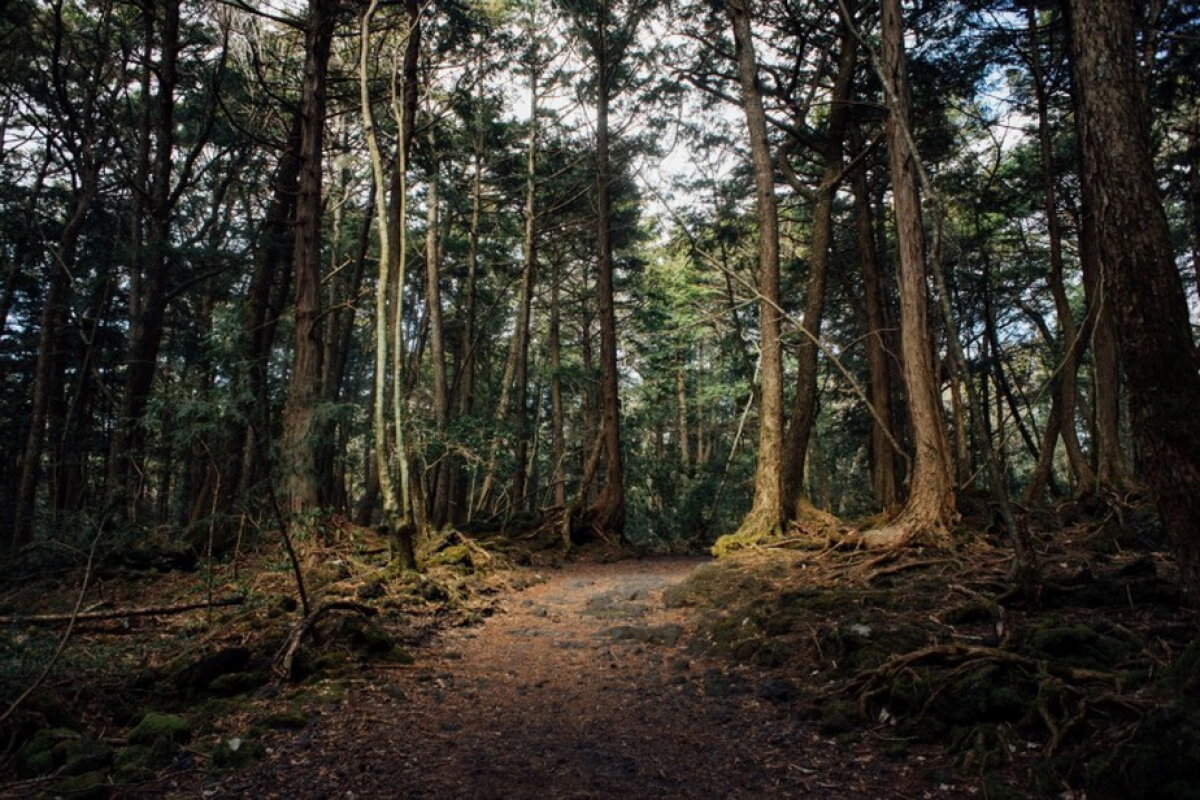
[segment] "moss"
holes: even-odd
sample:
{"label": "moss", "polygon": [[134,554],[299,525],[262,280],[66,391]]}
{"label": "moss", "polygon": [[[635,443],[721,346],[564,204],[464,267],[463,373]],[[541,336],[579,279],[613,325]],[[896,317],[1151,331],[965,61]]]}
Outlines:
{"label": "moss", "polygon": [[211,756],[211,764],[218,769],[240,769],[255,764],[266,755],[265,745],[255,740],[238,737],[224,739],[213,749]]}
{"label": "moss", "polygon": [[175,715],[149,711],[130,733],[128,738],[131,744],[153,744],[156,740],[163,739],[171,742],[182,743],[187,742],[191,735],[191,725],[185,718]]}
{"label": "moss", "polygon": [[19,748],[17,761],[22,774],[30,776],[48,774],[62,764],[56,749],[62,743],[78,740],[82,737],[78,732],[64,728],[46,728],[36,731],[32,738]]}
{"label": "moss", "polygon": [[474,568],[472,553],[468,546],[460,544],[449,546],[431,555],[427,562],[427,566],[431,567],[438,566],[463,568],[469,570]]}
{"label": "moss", "polygon": [[215,678],[208,684],[207,691],[220,696],[232,696],[245,693],[261,686],[268,682],[268,676],[262,672],[234,672],[221,675]]}
{"label": "moss", "polygon": [[71,798],[71,800],[90,800],[109,797],[113,788],[109,781],[107,772],[103,770],[97,770],[73,776],[57,782],[51,786],[48,790],[40,795],[49,798]]}
{"label": "moss", "polygon": [[1140,645],[1127,635],[1103,623],[1091,625],[1077,624],[1064,624],[1059,620],[1051,618],[1044,621],[1031,630],[1019,645],[1020,650],[1033,656],[1049,658],[1068,666],[1095,669],[1111,669],[1140,650]]}
{"label": "moss", "polygon": [[113,778],[120,783],[133,783],[149,780],[157,771],[171,764],[179,747],[166,739],[160,739],[151,745],[132,745],[116,750],[113,761]]}
{"label": "moss", "polygon": [[780,539],[777,531],[764,530],[756,526],[748,526],[744,525],[742,529],[732,534],[727,534],[718,538],[711,548],[712,554],[718,558],[727,557],[739,551],[764,546]]}
{"label": "moss", "polygon": [[848,733],[857,729],[863,721],[856,707],[851,703],[840,700],[834,700],[824,705],[818,723],[818,730],[823,734],[828,736]]}

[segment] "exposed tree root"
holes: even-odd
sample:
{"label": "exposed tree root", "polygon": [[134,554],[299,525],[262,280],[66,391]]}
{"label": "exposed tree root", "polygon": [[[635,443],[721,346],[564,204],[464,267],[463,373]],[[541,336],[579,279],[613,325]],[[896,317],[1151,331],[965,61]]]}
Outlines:
{"label": "exposed tree root", "polygon": [[287,680],[295,680],[295,658],[306,636],[312,631],[323,616],[334,611],[346,611],[360,614],[367,617],[373,616],[377,613],[376,609],[351,601],[338,600],[324,603],[294,626],[274,660],[273,671],[281,678]]}

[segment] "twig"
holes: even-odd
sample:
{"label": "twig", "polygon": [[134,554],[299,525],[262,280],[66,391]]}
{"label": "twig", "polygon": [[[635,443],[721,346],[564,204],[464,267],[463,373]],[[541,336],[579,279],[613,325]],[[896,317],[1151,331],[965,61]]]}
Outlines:
{"label": "twig", "polygon": [[203,602],[151,607],[80,613],[58,614],[0,616],[0,625],[19,625],[23,624],[50,625],[64,623],[72,624],[79,621],[95,621],[144,616],[161,616],[177,614],[195,610],[240,605],[245,602],[245,596],[238,595],[222,599]]}

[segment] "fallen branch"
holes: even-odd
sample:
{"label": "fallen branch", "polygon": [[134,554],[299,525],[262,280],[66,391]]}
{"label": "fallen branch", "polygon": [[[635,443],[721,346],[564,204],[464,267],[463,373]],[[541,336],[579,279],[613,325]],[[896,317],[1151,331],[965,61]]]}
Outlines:
{"label": "fallen branch", "polygon": [[245,596],[234,596],[214,601],[164,606],[69,614],[52,614],[0,616],[0,625],[19,625],[23,624],[48,625],[76,622],[109,620],[131,617],[172,615],[194,610],[240,605],[245,602]]}
{"label": "fallen branch", "polygon": [[378,610],[353,601],[338,600],[325,603],[302,619],[293,629],[274,659],[273,670],[278,677],[287,680],[294,680],[294,667],[295,657],[305,637],[323,616],[333,611],[348,611],[358,613],[368,617],[374,616]]}

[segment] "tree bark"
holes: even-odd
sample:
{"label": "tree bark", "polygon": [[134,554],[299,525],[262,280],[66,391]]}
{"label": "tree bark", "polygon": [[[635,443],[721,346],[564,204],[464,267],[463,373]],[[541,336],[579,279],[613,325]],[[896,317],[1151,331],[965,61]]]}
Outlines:
{"label": "tree bark", "polygon": [[[866,171],[864,167],[853,171],[852,182],[858,240],[858,257],[864,290],[870,399],[875,412],[872,419],[870,445],[872,486],[875,499],[882,511],[889,512],[898,507],[899,499],[896,472],[896,459],[884,424],[890,425],[892,417],[891,388],[892,379],[884,331],[888,327],[885,309],[885,299],[872,218]],[[851,142],[854,149],[861,149],[861,138],[855,129]]]}
{"label": "tree bark", "polygon": [[143,419],[155,376],[164,323],[173,206],[172,179],[175,132],[175,95],[179,46],[180,0],[169,0],[161,4],[161,31],[155,36],[156,6],[146,6],[147,38],[158,57],[154,70],[156,90],[153,100],[152,125],[153,143],[144,140],[145,158],[153,151],[146,194],[148,215],[145,246],[140,248],[131,279],[130,308],[131,319],[125,379],[109,460],[109,490],[124,500],[121,504],[130,518],[136,518],[139,489],[131,483],[141,473],[140,464],[145,441]]}
{"label": "tree bark", "polygon": [[284,490],[289,514],[300,515],[317,512],[326,501],[325,482],[316,456],[322,439],[330,434],[330,428],[320,407],[323,396],[321,381],[323,373],[321,270],[321,241],[323,148],[326,111],[327,77],[337,6],[335,0],[310,0],[305,32],[305,62],[301,104],[302,121],[299,154],[300,163],[293,258],[296,290],[294,309],[294,352],[288,395],[284,411],[283,439],[281,445]]}
{"label": "tree bark", "polygon": [[909,496],[900,514],[888,527],[864,533],[864,541],[871,546],[891,547],[908,545],[919,539],[939,543],[948,542],[949,526],[955,515],[955,502],[948,468],[948,446],[930,354],[925,255],[925,238],[917,189],[918,167],[911,137],[911,104],[903,39],[902,17],[899,0],[882,0],[882,67],[888,106],[887,133],[899,254],[899,274],[901,353],[914,450]]}
{"label": "tree bark", "polygon": [[750,539],[779,535],[784,515],[782,490],[783,424],[782,354],[780,336],[780,293],[778,216],[772,160],[752,38],[748,0],[727,0],[726,7],[732,26],[743,110],[746,116],[754,173],[759,234],[759,309],[761,379],[759,437],[753,504],[735,536]]}
{"label": "tree bark", "polygon": [[785,512],[798,520],[817,515],[804,484],[805,462],[816,414],[818,350],[815,340],[820,338],[829,264],[833,240],[833,204],[843,167],[843,149],[847,126],[848,106],[857,64],[857,42],[852,31],[853,20],[845,17],[846,10],[839,6],[841,19],[838,66],[822,153],[825,167],[816,195],[810,251],[808,282],[803,324],[809,335],[802,337],[799,345],[797,383],[790,421],[785,433],[782,484]]}
{"label": "tree bark", "polygon": [[1200,396],[1200,379],[1182,281],[1176,267],[1168,223],[1157,191],[1146,105],[1138,71],[1135,38],[1134,4],[1126,0],[1073,0],[1070,4],[1074,66],[1080,99],[1077,121],[1083,159],[1083,182],[1094,201],[1096,244],[1104,278],[1103,286],[1114,311],[1121,340],[1121,359],[1130,392],[1133,431],[1140,471],[1155,496],[1162,519],[1174,541],[1182,586],[1190,603],[1200,601],[1200,417],[1194,413],[1195,398]]}
{"label": "tree bark", "polygon": [[595,71],[597,82],[596,137],[596,159],[597,267],[596,294],[600,336],[600,360],[601,374],[600,393],[605,465],[604,482],[600,492],[585,514],[589,525],[601,536],[611,536],[623,540],[625,523],[625,499],[622,449],[621,444],[619,382],[617,368],[617,340],[614,302],[611,204],[610,193],[611,170],[610,161],[609,105],[613,92],[610,56],[607,37],[608,1],[602,0],[597,4],[599,24]]}

